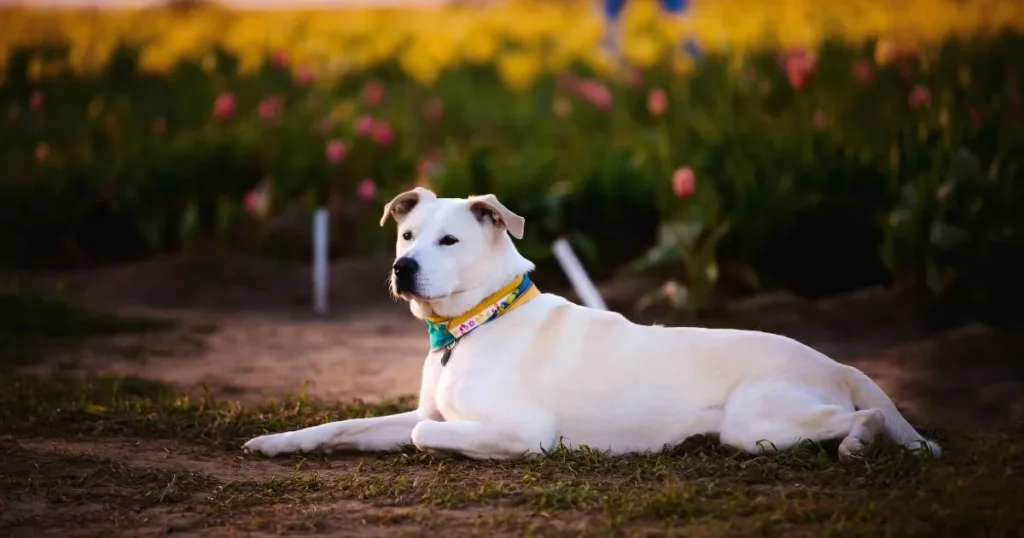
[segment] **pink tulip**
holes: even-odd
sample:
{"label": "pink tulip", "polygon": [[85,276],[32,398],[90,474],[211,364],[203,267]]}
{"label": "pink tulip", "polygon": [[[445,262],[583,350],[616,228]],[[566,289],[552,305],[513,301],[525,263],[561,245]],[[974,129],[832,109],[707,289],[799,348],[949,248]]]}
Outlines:
{"label": "pink tulip", "polygon": [[393,132],[389,124],[383,121],[379,121],[374,123],[371,136],[374,142],[382,146],[388,146],[393,142],[394,136]]}
{"label": "pink tulip", "polygon": [[659,117],[663,115],[667,109],[668,105],[668,97],[665,91],[660,88],[650,90],[647,101],[647,107],[650,114],[654,117]]}
{"label": "pink tulip", "polygon": [[874,80],[874,70],[870,62],[863,60],[858,60],[853,64],[852,73],[853,78],[857,83],[865,86],[871,84]]}
{"label": "pink tulip", "polygon": [[931,102],[931,98],[930,91],[924,85],[918,84],[913,87],[908,97],[908,102],[911,108],[916,110],[930,106]]}
{"label": "pink tulip", "polygon": [[367,201],[371,201],[376,197],[377,189],[375,182],[371,179],[367,178],[360,181],[357,185],[356,193],[358,199],[365,202]]}
{"label": "pink tulip", "polygon": [[580,97],[587,101],[595,108],[599,110],[605,111],[611,108],[612,102],[612,96],[610,90],[602,84],[596,81],[587,80],[580,83],[578,90]]}
{"label": "pink tulip", "polygon": [[676,197],[681,198],[685,198],[694,195],[696,191],[695,176],[694,171],[689,167],[681,167],[674,172],[672,179],[672,190]]}
{"label": "pink tulip", "polygon": [[269,213],[271,202],[269,189],[266,184],[262,184],[244,194],[242,204],[246,211],[258,216],[264,217]]}
{"label": "pink tulip", "polygon": [[896,64],[895,69],[902,79],[908,81],[912,80],[915,76],[915,68],[914,64],[905,62],[900,63]]}
{"label": "pink tulip", "polygon": [[817,130],[824,130],[828,127],[830,123],[828,116],[823,110],[819,109],[814,113],[813,120],[814,125]]}
{"label": "pink tulip", "polygon": [[40,162],[46,159],[50,152],[50,148],[48,144],[44,142],[37,143],[34,153],[35,159]]}
{"label": "pink tulip", "polygon": [[556,82],[560,90],[571,92],[576,92],[582,81],[574,75],[570,73],[563,73],[558,75]]}
{"label": "pink tulip", "polygon": [[272,182],[272,178],[268,177],[264,177],[258,184],[244,194],[242,200],[242,204],[245,209],[251,213],[261,217],[266,217],[269,213],[271,208]]}
{"label": "pink tulip", "polygon": [[337,164],[343,160],[347,153],[347,148],[344,142],[339,139],[332,139],[327,142],[325,149],[325,156],[328,162],[332,164]]}
{"label": "pink tulip", "polygon": [[972,123],[976,124],[981,122],[982,118],[980,111],[976,108],[971,107],[970,112],[970,118]]}
{"label": "pink tulip", "polygon": [[375,121],[372,117],[365,115],[361,115],[354,120],[354,127],[355,131],[358,135],[365,136],[371,135],[374,130]]}
{"label": "pink tulip", "polygon": [[278,69],[286,69],[290,64],[290,58],[287,52],[282,50],[280,50],[273,53],[271,57],[271,65]]}
{"label": "pink tulip", "polygon": [[634,67],[627,67],[623,72],[623,79],[627,86],[634,88],[638,88],[643,85],[644,79],[642,71]]}
{"label": "pink tulip", "polygon": [[284,101],[283,97],[275,94],[263,99],[258,106],[258,114],[260,118],[267,121],[271,121],[276,119],[279,117]]}
{"label": "pink tulip", "polygon": [[258,193],[253,190],[250,190],[244,195],[243,200],[243,205],[247,211],[257,213],[260,205],[260,201]]}
{"label": "pink tulip", "polygon": [[45,100],[42,92],[37,90],[31,94],[29,104],[30,110],[36,111],[42,108]]}
{"label": "pink tulip", "polygon": [[315,75],[311,68],[307,66],[300,66],[296,71],[294,75],[294,82],[299,86],[308,86],[313,83],[315,79]]}
{"label": "pink tulip", "polygon": [[780,59],[780,64],[788,79],[792,87],[798,91],[802,90],[808,83],[816,68],[817,62],[816,54],[811,50],[801,47],[796,47],[784,53]]}
{"label": "pink tulip", "polygon": [[217,119],[224,120],[228,119],[234,116],[236,111],[237,105],[236,99],[233,93],[229,92],[222,92],[217,98],[214,104],[214,115]]}
{"label": "pink tulip", "polygon": [[423,107],[423,114],[427,121],[433,124],[440,122],[444,116],[444,104],[442,100],[438,98],[433,98],[426,102]]}
{"label": "pink tulip", "polygon": [[430,176],[434,174],[440,166],[443,158],[441,154],[435,152],[421,158],[417,164],[417,173],[424,176]]}
{"label": "pink tulip", "polygon": [[158,135],[163,134],[166,129],[166,119],[162,117],[158,117],[153,120],[151,127],[153,134]]}
{"label": "pink tulip", "polygon": [[378,81],[371,81],[363,88],[362,98],[365,104],[371,107],[375,107],[379,105],[383,102],[386,92],[385,85]]}
{"label": "pink tulip", "polygon": [[914,45],[897,45],[894,52],[895,60],[907,63],[915,63],[920,61],[924,55],[924,51],[920,46]]}

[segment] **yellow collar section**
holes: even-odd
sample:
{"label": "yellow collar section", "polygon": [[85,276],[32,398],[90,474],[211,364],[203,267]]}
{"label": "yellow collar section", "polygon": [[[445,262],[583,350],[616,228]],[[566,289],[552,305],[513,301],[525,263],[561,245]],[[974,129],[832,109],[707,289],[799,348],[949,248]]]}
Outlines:
{"label": "yellow collar section", "polygon": [[473,308],[461,315],[453,318],[430,316],[426,319],[431,338],[431,348],[436,349],[450,345],[459,338],[474,329],[498,317],[511,311],[539,295],[539,291],[526,275],[520,275],[510,283],[486,298]]}

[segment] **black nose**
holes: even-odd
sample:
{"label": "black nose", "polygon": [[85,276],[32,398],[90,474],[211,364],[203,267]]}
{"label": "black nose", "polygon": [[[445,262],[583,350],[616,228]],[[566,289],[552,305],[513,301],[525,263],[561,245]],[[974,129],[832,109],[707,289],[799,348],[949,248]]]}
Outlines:
{"label": "black nose", "polygon": [[395,261],[393,267],[393,271],[396,277],[403,279],[409,278],[415,275],[419,269],[419,265],[414,259],[407,257],[402,257]]}

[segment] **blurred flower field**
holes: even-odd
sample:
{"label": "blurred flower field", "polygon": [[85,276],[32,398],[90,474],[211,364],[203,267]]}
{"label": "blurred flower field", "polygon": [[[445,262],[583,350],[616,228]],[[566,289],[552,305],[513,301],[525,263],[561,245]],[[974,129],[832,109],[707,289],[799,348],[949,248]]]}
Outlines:
{"label": "blurred flower field", "polygon": [[[1024,4],[998,1],[878,0],[828,4],[807,1],[707,0],[684,19],[663,17],[653,1],[629,3],[624,24],[623,64],[614,63],[602,51],[603,22],[590,2],[512,2],[489,8],[307,12],[235,12],[190,3],[149,11],[41,11],[0,8],[0,137],[0,253],[12,259],[60,258],[82,264],[215,242],[281,257],[306,259],[309,209],[327,203],[335,220],[335,254],[352,256],[388,249],[391,233],[375,225],[381,201],[417,183],[451,195],[491,191],[529,218],[524,253],[543,261],[551,238],[566,233],[586,258],[605,267],[657,271],[672,281],[663,297],[690,311],[709,302],[715,286],[725,281],[748,288],[783,286],[818,294],[881,280],[927,291],[964,312],[1001,312],[1019,281],[1014,272],[1024,260],[1023,121],[1019,87],[1024,60]],[[688,39],[700,44],[699,55],[678,45]]]}

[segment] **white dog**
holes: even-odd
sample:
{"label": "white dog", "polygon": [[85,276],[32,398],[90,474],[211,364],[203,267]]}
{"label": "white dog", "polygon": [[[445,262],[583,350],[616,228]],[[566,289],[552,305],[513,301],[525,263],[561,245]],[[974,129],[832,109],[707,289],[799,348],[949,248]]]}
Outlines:
{"label": "white dog", "polygon": [[314,451],[393,451],[411,443],[423,451],[460,454],[476,459],[507,458],[541,454],[562,444],[570,448],[584,446],[612,454],[659,451],[697,434],[718,434],[722,443],[749,452],[786,449],[804,440],[842,439],[838,452],[843,459],[855,455],[880,434],[911,449],[939,455],[940,446],[924,438],[906,421],[886,394],[867,376],[789,338],[764,332],[640,326],[615,313],[584,308],[553,294],[540,294],[525,276],[535,266],[517,252],[509,235],[522,238],[524,219],[505,208],[493,194],[460,199],[439,198],[429,190],[418,188],[399,195],[385,206],[382,227],[391,215],[398,223],[397,255],[391,280],[392,293],[409,301],[413,315],[427,321],[432,347],[424,362],[418,409],[396,415],[340,421],[289,432],[257,437],[244,444],[245,451],[269,456]]}

